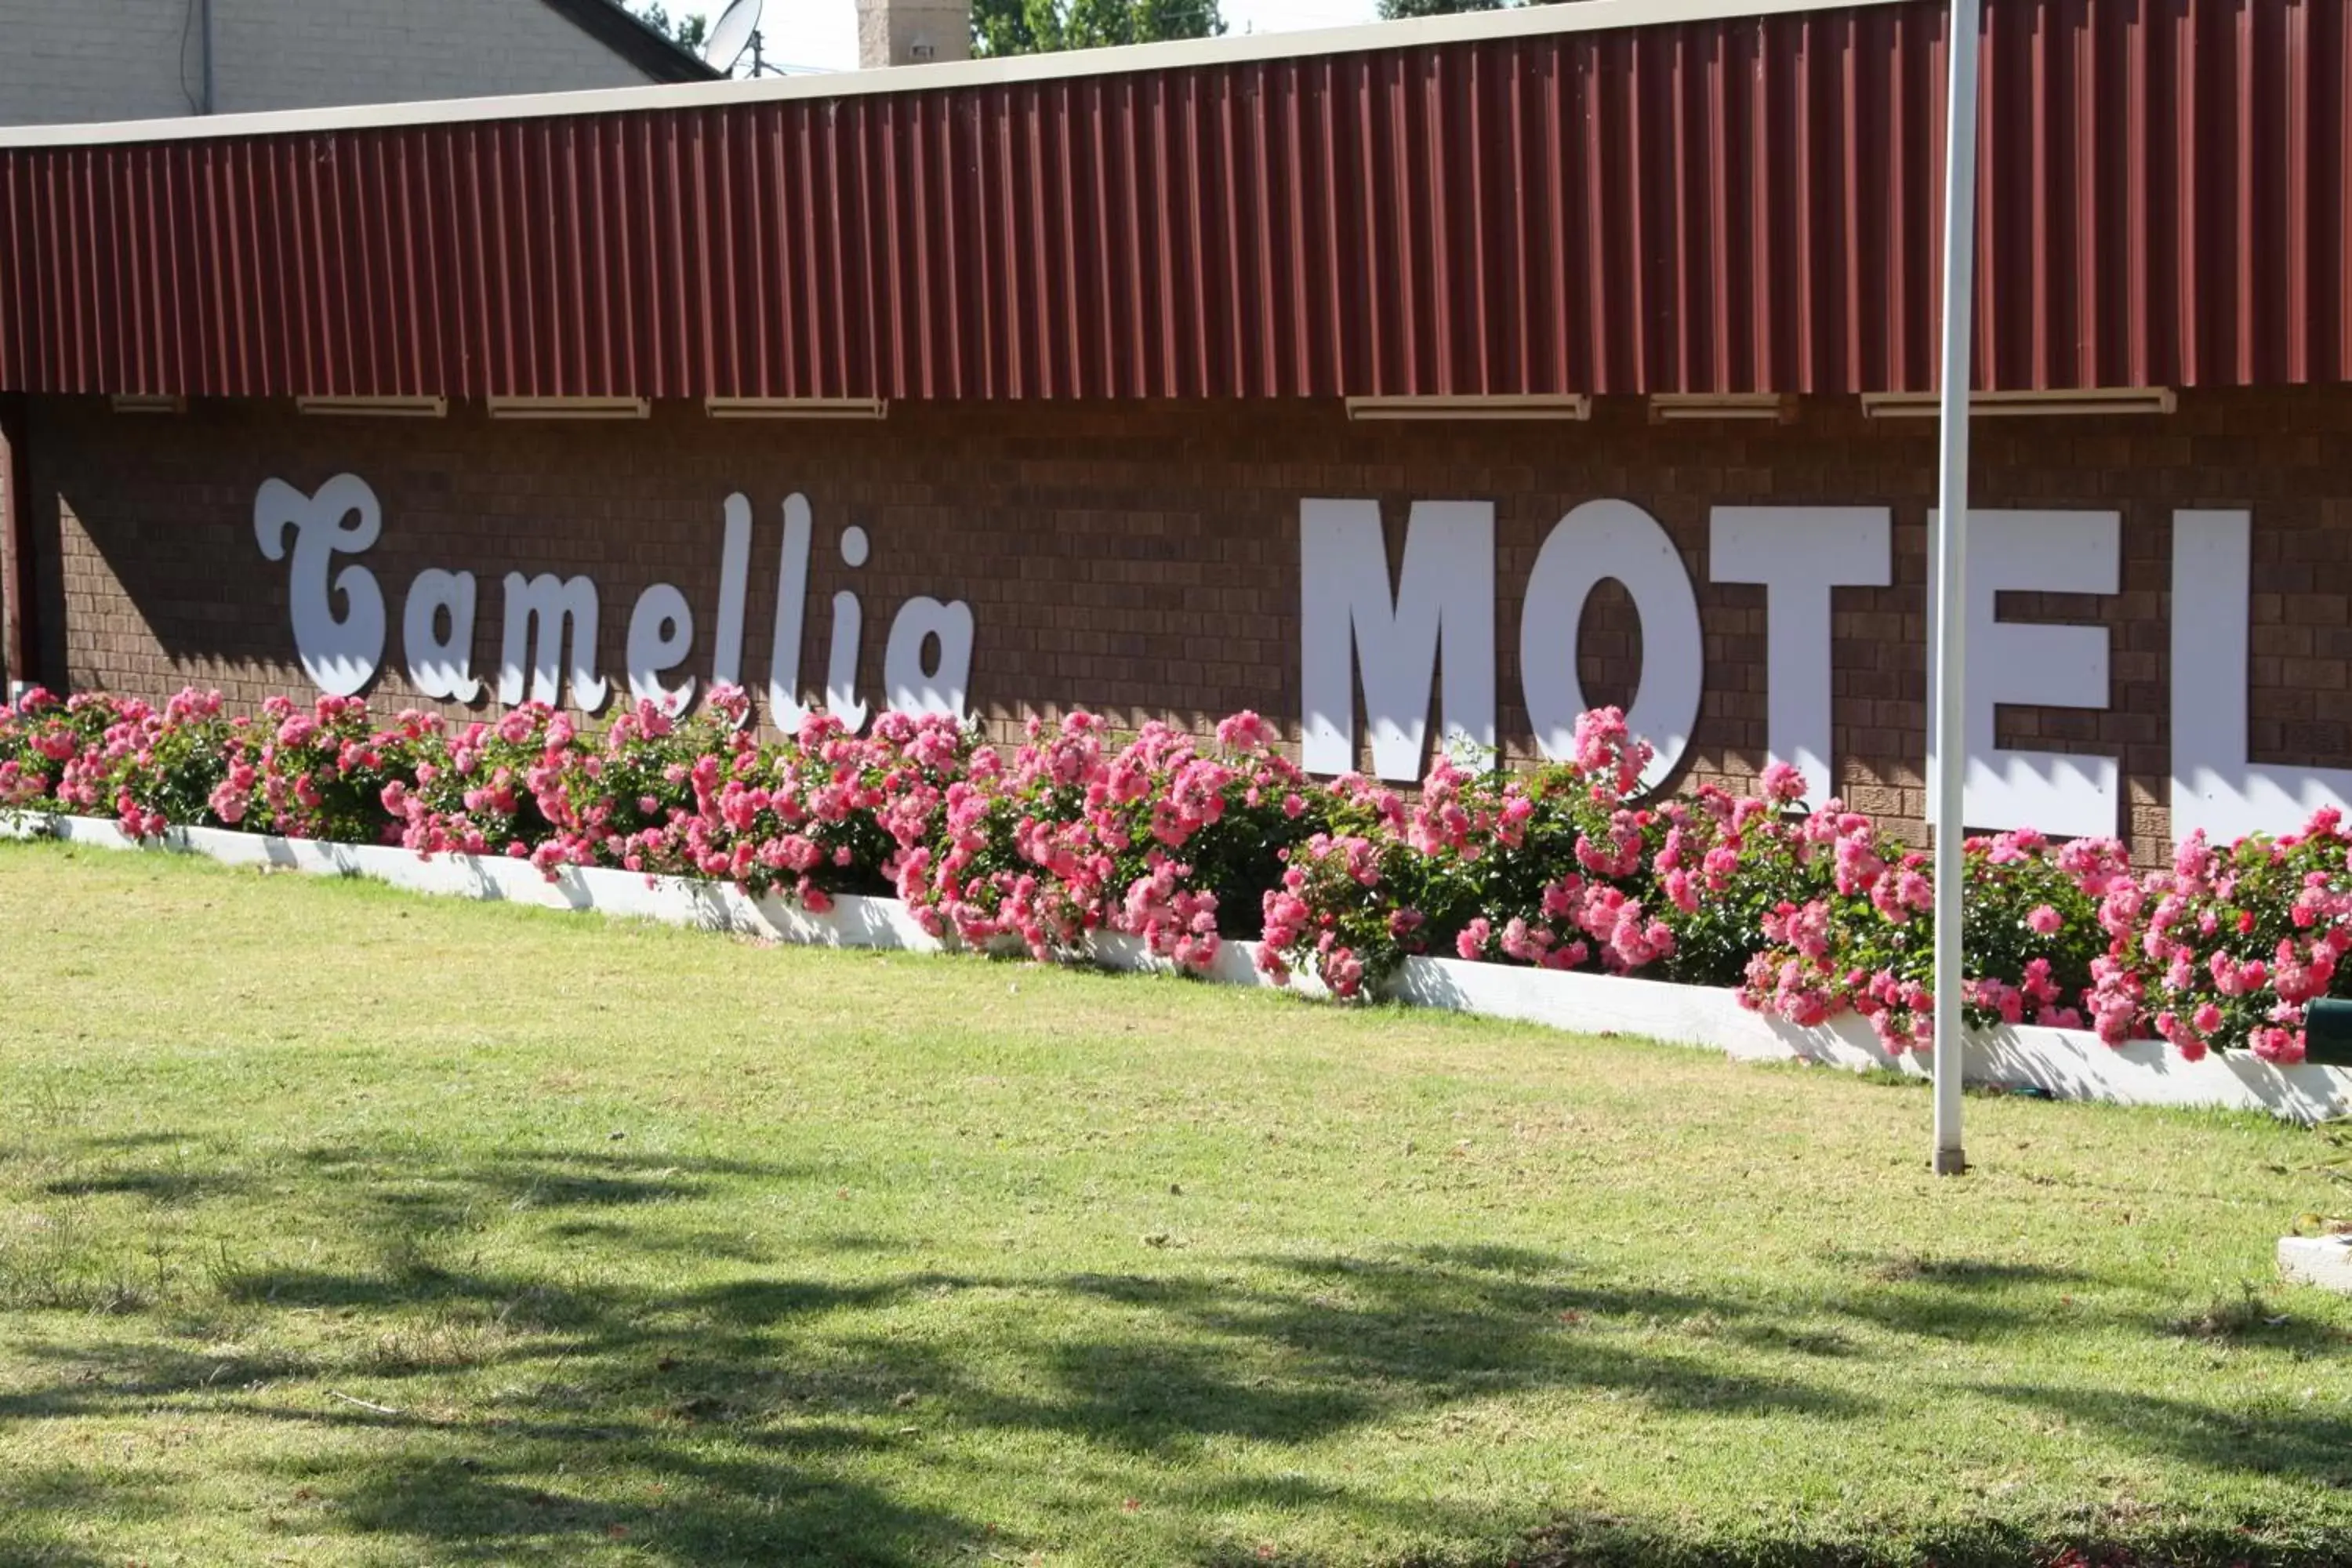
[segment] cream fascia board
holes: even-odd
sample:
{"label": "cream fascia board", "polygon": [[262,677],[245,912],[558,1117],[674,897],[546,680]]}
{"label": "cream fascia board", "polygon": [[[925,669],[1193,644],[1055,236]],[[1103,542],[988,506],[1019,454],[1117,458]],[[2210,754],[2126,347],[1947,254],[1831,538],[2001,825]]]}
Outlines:
{"label": "cream fascia board", "polygon": [[1654,422],[1672,423],[1736,420],[1783,422],[1794,416],[1794,400],[1777,393],[1747,393],[1653,394],[1649,400],[1650,416]]}
{"label": "cream fascia board", "polygon": [[877,398],[787,398],[713,396],[703,399],[706,416],[722,420],[772,419],[855,420],[876,421],[887,417],[888,400]]}
{"label": "cream fascia board", "polygon": [[1472,421],[1520,420],[1579,421],[1590,418],[1591,400],[1586,394],[1560,395],[1514,395],[1365,396],[1346,398],[1345,405],[1349,421]]}
{"label": "cream fascia board", "polygon": [[403,396],[341,396],[327,395],[298,396],[295,400],[298,412],[307,416],[320,416],[441,418],[447,416],[447,398],[437,395]]}
{"label": "cream fascia board", "polygon": [[488,415],[493,419],[570,421],[646,419],[650,416],[650,401],[640,397],[493,397],[487,402]]}
{"label": "cream fascia board", "polygon": [[[1970,417],[2168,415],[2177,411],[2178,392],[2168,387],[2029,390],[1972,393],[1969,401]],[[1940,396],[1935,393],[1881,393],[1862,395],[1864,416],[1875,419],[1935,418],[1940,412]]]}

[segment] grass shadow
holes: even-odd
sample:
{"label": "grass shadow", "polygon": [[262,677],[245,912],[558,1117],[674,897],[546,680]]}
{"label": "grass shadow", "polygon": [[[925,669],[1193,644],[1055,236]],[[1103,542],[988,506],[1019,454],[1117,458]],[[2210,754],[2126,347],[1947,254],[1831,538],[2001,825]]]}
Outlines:
{"label": "grass shadow", "polygon": [[2321,1539],[2272,1542],[2251,1542],[2243,1531],[2225,1527],[2168,1523],[2126,1528],[2095,1520],[2079,1526],[2042,1533],[1993,1520],[1915,1525],[1895,1521],[1874,1541],[1838,1540],[1796,1532],[1764,1531],[1738,1542],[1692,1542],[1649,1522],[1588,1513],[1564,1517],[1530,1534],[1508,1560],[1512,1568],[2340,1568],[2347,1559],[2342,1542]]}
{"label": "grass shadow", "polygon": [[2092,1388],[2011,1384],[1986,1388],[1987,1394],[2071,1424],[2094,1423],[2131,1447],[2171,1456],[2211,1470],[2287,1476],[2338,1489],[2352,1488],[2352,1418],[2320,1411],[2234,1410],[2189,1399]]}

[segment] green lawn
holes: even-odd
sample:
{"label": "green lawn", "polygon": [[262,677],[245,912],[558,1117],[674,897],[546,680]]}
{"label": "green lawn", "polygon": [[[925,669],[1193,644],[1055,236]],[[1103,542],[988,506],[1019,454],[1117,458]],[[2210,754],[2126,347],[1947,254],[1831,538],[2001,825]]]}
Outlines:
{"label": "green lawn", "polygon": [[972,960],[828,953],[51,845],[0,849],[0,1563],[1751,1563],[2043,1561],[2063,1542],[2110,1542],[2149,1563],[2352,1559],[2352,1307],[2272,1283],[2271,1247],[2297,1211],[2327,1202],[2314,1135],[2258,1121],[1986,1099],[1969,1104],[1976,1174],[1958,1184],[1926,1175],[1928,1098],[1916,1089],[1487,1023]]}

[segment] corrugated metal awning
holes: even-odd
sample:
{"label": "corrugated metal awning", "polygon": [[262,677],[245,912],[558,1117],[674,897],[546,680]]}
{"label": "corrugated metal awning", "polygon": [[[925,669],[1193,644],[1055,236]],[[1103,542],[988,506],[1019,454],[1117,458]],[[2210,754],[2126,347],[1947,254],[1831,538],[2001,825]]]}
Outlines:
{"label": "corrugated metal awning", "polygon": [[[953,67],[746,90],[740,83],[379,115],[394,124],[289,117],[287,123],[0,138],[0,390],[244,396],[1220,397],[1761,391],[1828,395],[1933,386],[1945,7],[1932,0],[1832,6],[1786,0],[1757,15],[1619,1],[1341,34],[1342,47],[1277,50],[1258,40],[1118,51],[1098,60]],[[1988,0],[1978,380],[1991,388],[2290,384],[2352,376],[2352,0]]]}

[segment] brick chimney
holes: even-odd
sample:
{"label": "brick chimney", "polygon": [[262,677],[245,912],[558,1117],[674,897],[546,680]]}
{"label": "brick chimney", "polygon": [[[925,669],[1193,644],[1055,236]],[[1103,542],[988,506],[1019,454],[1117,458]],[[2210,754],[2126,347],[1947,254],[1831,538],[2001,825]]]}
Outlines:
{"label": "brick chimney", "polygon": [[860,69],[966,59],[970,58],[970,0],[856,0],[858,64]]}

